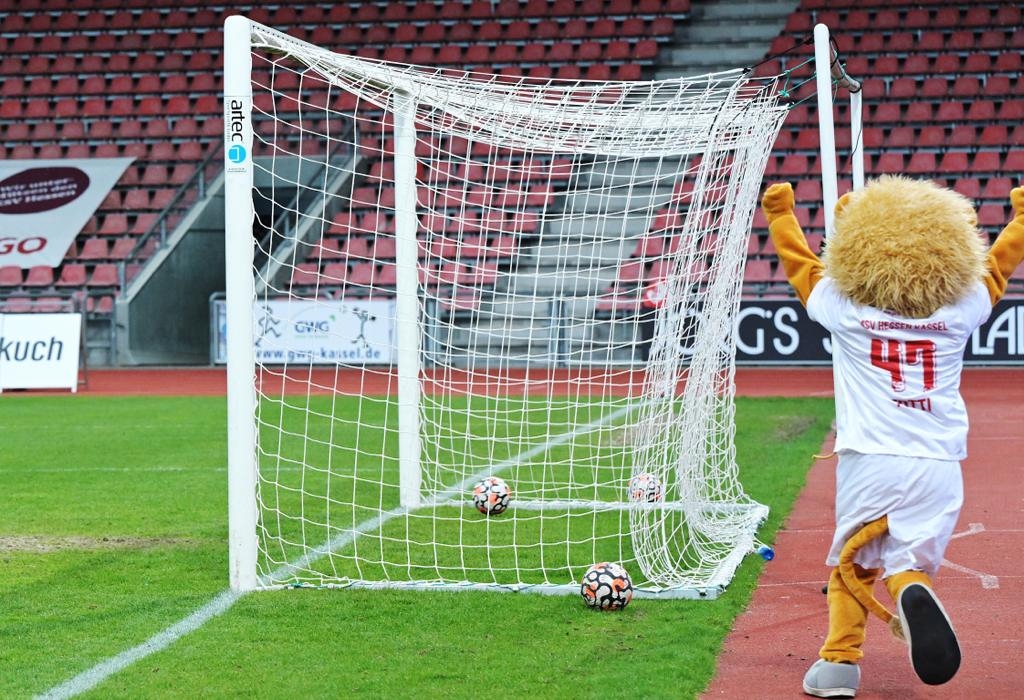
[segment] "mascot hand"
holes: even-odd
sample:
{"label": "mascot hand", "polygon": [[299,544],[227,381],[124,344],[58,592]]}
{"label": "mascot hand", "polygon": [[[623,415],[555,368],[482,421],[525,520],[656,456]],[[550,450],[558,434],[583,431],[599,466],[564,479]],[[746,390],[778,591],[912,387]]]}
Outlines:
{"label": "mascot hand", "polygon": [[778,183],[769,187],[764,194],[762,200],[762,209],[769,223],[781,216],[792,213],[795,205],[794,192],[791,183]]}
{"label": "mascot hand", "polygon": [[1016,212],[1016,216],[1020,217],[1024,216],[1024,187],[1018,187],[1011,190],[1010,197],[1012,205]]}
{"label": "mascot hand", "polygon": [[848,192],[840,197],[837,202],[834,209],[834,213],[838,216],[845,208],[852,198],[852,193]]}

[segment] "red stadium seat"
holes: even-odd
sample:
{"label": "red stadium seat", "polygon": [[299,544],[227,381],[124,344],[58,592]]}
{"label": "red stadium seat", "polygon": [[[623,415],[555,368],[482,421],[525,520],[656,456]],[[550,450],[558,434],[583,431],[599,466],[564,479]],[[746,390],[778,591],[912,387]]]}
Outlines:
{"label": "red stadium seat", "polygon": [[1024,100],[1005,100],[997,108],[997,121],[1004,123],[1012,123],[1024,120]]}
{"label": "red stadium seat", "polygon": [[977,173],[994,173],[1000,171],[1000,163],[1002,156],[1001,151],[978,151],[975,155],[970,167],[972,172]]}
{"label": "red stadium seat", "polygon": [[[909,149],[917,142],[913,127],[894,127],[884,139],[884,145],[888,148],[905,149]],[[865,130],[865,145],[869,147],[875,145],[867,138],[868,130]]]}
{"label": "red stadium seat", "polygon": [[954,183],[952,189],[965,197],[976,200],[980,197],[981,190],[980,181],[976,178],[957,178]]}
{"label": "red stadium seat", "polygon": [[136,244],[138,239],[133,236],[125,236],[115,239],[110,249],[108,258],[114,260],[120,260],[127,259]]}
{"label": "red stadium seat", "polygon": [[905,100],[915,98],[917,94],[917,85],[915,79],[906,77],[901,77],[893,80],[890,84],[888,90],[888,96],[892,99],[903,99]]}
{"label": "red stadium seat", "polygon": [[300,263],[292,269],[291,280],[291,287],[311,286],[320,284],[320,278],[319,265],[316,263]]}
{"label": "red stadium seat", "polygon": [[[146,210],[151,208],[149,191],[141,189],[131,189],[125,194],[124,205],[128,210]],[[126,217],[124,230],[118,230],[111,232],[115,235],[122,235],[127,229]],[[112,216],[118,215],[108,215],[109,220]],[[107,226],[105,221],[104,227]]]}
{"label": "red stadium seat", "polygon": [[910,159],[906,167],[908,173],[915,174],[931,174],[936,172],[937,166],[936,156],[935,152],[919,151],[912,154]]}
{"label": "red stadium seat", "polygon": [[81,260],[90,260],[105,259],[109,257],[109,247],[107,239],[101,238],[87,238],[84,243],[77,257]]}
{"label": "red stadium seat", "polygon": [[154,213],[137,213],[128,233],[135,236],[142,235],[146,233],[155,226],[158,219],[158,214]]}
{"label": "red stadium seat", "polygon": [[22,285],[23,279],[22,269],[17,266],[4,266],[0,268],[0,287],[17,287]]}
{"label": "red stadium seat", "polygon": [[805,175],[811,172],[811,169],[808,157],[800,154],[787,154],[784,158],[779,168],[778,174],[788,176],[796,176]]}
{"label": "red stadium seat", "polygon": [[103,218],[103,222],[97,233],[101,235],[116,236],[122,236],[128,232],[127,215],[119,213],[106,213]]}
{"label": "red stadium seat", "polygon": [[53,285],[54,281],[54,273],[53,268],[46,266],[34,266],[29,269],[24,281],[23,285],[27,287],[47,287]]}
{"label": "red stadium seat", "polygon": [[913,102],[907,106],[903,121],[910,123],[929,123],[933,121],[933,105],[926,102]]}
{"label": "red stadium seat", "polygon": [[978,142],[977,137],[977,131],[974,125],[966,125],[960,124],[954,126],[947,138],[947,146],[962,147],[966,148],[976,146]]}
{"label": "red stadium seat", "polygon": [[389,236],[378,236],[373,241],[373,245],[369,255],[376,261],[393,260],[396,258],[396,243],[394,238]]}
{"label": "red stadium seat", "polygon": [[1008,219],[1006,211],[1003,204],[987,203],[978,207],[978,219],[980,227],[995,229],[1001,228],[1007,223]]}
{"label": "red stadium seat", "polygon": [[345,262],[331,262],[324,266],[320,279],[323,285],[345,285],[349,278],[349,265]]}
{"label": "red stadium seat", "polygon": [[105,263],[96,265],[88,281],[88,287],[108,287],[119,286],[118,266],[115,264]]}
{"label": "red stadium seat", "polygon": [[[974,49],[991,50],[1002,50],[1015,47],[1020,45],[1008,41],[1008,36],[1005,30],[983,31],[974,44]],[[1010,32],[1015,36],[1018,32]]]}
{"label": "red stadium seat", "polygon": [[36,311],[32,298],[24,297],[11,297],[4,300],[0,300],[0,310],[10,313],[27,313]]}
{"label": "red stadium seat", "polygon": [[979,99],[971,101],[965,116],[967,121],[986,122],[991,122],[996,120],[996,107],[994,102]]}
{"label": "red stadium seat", "polygon": [[102,314],[108,314],[112,313],[114,306],[114,297],[110,295],[95,296],[91,295],[87,297],[87,311],[91,313]]}
{"label": "red stadium seat", "polygon": [[66,263],[62,267],[59,279],[55,282],[55,286],[62,287],[67,287],[72,286],[77,287],[84,286],[86,279],[86,269],[84,264]]}
{"label": "red stadium seat", "polygon": [[983,199],[997,200],[1001,202],[1009,201],[1009,193],[1016,183],[1008,177],[995,177],[988,180],[984,186],[981,193],[980,198]]}
{"label": "red stadium seat", "polygon": [[988,146],[1004,146],[1011,143],[1015,143],[1019,146],[1022,145],[1019,140],[1011,139],[1007,126],[1003,124],[991,124],[982,128],[981,132],[976,141],[976,145],[983,147]]}
{"label": "red stadium seat", "polygon": [[375,282],[377,274],[377,265],[373,262],[363,262],[352,266],[348,274],[346,282],[346,291],[359,291],[361,287],[363,292],[368,292]]}
{"label": "red stadium seat", "polygon": [[938,170],[943,173],[952,174],[966,173],[969,171],[968,164],[968,156],[966,152],[960,151],[946,151],[941,158]]}
{"label": "red stadium seat", "polygon": [[873,107],[870,120],[875,123],[883,124],[888,123],[898,123],[902,121],[901,108],[899,104],[890,102],[883,102]]}
{"label": "red stadium seat", "polygon": [[964,120],[965,116],[965,111],[963,102],[957,101],[947,101],[939,104],[935,114],[935,120],[939,122],[946,123],[959,122]]}
{"label": "red stadium seat", "polygon": [[940,126],[927,126],[922,128],[918,136],[918,143],[919,147],[934,148],[944,148],[946,144],[946,136],[944,128]]}
{"label": "red stadium seat", "polygon": [[748,259],[745,264],[743,280],[747,283],[765,283],[773,280],[773,273],[771,261],[766,259]]}
{"label": "red stadium seat", "polygon": [[878,158],[874,166],[874,171],[882,173],[889,173],[896,174],[904,172],[904,153],[890,153],[882,153]]}

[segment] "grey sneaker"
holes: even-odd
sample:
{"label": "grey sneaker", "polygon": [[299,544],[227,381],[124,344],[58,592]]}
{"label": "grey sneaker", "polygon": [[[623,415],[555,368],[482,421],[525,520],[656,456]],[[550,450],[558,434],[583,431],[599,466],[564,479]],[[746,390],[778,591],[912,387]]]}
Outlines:
{"label": "grey sneaker", "polygon": [[897,607],[905,638],[909,646],[910,659],[916,674],[925,684],[936,685],[946,683],[957,673],[961,660],[961,653],[955,632],[941,604],[929,587],[915,583],[904,587],[898,595]]}
{"label": "grey sneaker", "polygon": [[860,683],[860,668],[857,664],[835,663],[819,659],[810,668],[805,675],[803,682],[803,690],[808,695],[821,698],[851,698],[855,696]]}

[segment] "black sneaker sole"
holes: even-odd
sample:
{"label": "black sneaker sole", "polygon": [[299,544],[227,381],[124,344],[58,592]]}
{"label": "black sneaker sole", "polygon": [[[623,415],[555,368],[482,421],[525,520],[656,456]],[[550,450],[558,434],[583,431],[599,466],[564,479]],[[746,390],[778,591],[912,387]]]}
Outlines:
{"label": "black sneaker sole", "polygon": [[917,583],[906,586],[900,593],[898,605],[899,613],[910,649],[910,660],[917,675],[925,684],[938,685],[948,682],[957,672],[961,662],[961,653],[955,632],[941,604],[928,587]]}

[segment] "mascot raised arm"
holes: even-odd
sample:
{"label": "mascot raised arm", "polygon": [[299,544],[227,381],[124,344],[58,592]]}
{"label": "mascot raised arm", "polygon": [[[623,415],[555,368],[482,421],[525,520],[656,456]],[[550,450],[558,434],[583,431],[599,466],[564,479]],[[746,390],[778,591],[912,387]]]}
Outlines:
{"label": "mascot raised arm", "polygon": [[[827,588],[828,632],[819,657],[804,676],[803,692],[816,697],[854,697],[858,688],[868,612],[878,615],[907,643],[912,667],[923,683],[935,685],[949,681],[958,670],[962,653],[952,624],[932,586],[952,534],[964,499],[960,461],[966,457],[967,412],[959,390],[964,350],[973,331],[985,322],[1024,255],[1024,187],[1010,193],[1016,215],[989,249],[978,232],[976,211],[968,199],[933,182],[886,175],[838,200],[833,230],[820,258],[811,251],[794,213],[794,194],[790,183],[773,184],[763,195],[762,207],[785,274],[810,317],[832,333],[836,415],[836,528],[826,563],[833,567]],[[894,614],[874,598],[871,588],[880,577],[895,604]]]}

